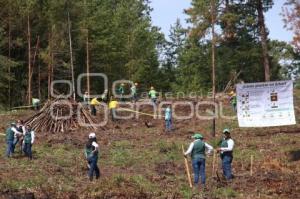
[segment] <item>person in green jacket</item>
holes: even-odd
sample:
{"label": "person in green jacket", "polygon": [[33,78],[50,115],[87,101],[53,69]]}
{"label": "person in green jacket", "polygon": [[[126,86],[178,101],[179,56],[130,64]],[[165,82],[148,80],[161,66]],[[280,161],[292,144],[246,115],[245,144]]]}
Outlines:
{"label": "person in green jacket", "polygon": [[35,138],[35,134],[31,127],[28,125],[26,126],[26,130],[27,131],[23,132],[24,137],[23,142],[23,151],[27,157],[31,160],[32,160],[32,146],[34,142]]}
{"label": "person in green jacket", "polygon": [[14,152],[14,139],[15,135],[17,135],[22,134],[18,131],[17,130],[16,124],[17,123],[13,122],[11,123],[9,128],[7,128],[6,133],[6,140],[7,146],[6,155],[7,157],[11,157]]}
{"label": "person in green jacket", "polygon": [[120,101],[124,101],[124,98],[123,97],[125,93],[125,87],[124,89],[125,84],[123,83],[121,84],[120,85],[117,91],[118,91],[118,93],[121,97],[120,96]]}
{"label": "person in green jacket", "polygon": [[148,94],[151,100],[155,105],[157,101],[157,96],[158,94],[154,88],[152,85]]}
{"label": "person in green jacket", "polygon": [[235,92],[233,91],[232,90],[229,94],[230,98],[230,103],[235,113],[236,111],[237,113],[237,97]]}
{"label": "person in green jacket", "polygon": [[194,173],[194,180],[195,188],[198,184],[199,178],[199,173],[201,177],[201,181],[202,185],[205,185],[206,180],[205,167],[206,160],[205,159],[206,153],[206,149],[208,149],[207,154],[210,154],[213,149],[213,147],[207,143],[203,141],[203,137],[202,134],[198,133],[197,133],[192,136],[192,138],[195,140],[191,143],[190,144],[188,149],[184,154],[184,156],[186,156],[191,153],[192,165]]}

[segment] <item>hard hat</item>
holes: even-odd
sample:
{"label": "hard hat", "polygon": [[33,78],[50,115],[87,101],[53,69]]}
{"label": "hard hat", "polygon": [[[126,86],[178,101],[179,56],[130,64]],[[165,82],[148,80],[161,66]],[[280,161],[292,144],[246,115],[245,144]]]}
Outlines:
{"label": "hard hat", "polygon": [[16,126],[16,123],[15,122],[11,122],[10,126],[11,125],[12,126]]}
{"label": "hard hat", "polygon": [[226,127],[223,131],[224,135],[226,133],[230,133],[230,130],[227,128]]}
{"label": "hard hat", "polygon": [[203,139],[203,138],[202,134],[198,133],[195,133],[192,137],[192,138],[197,139]]}
{"label": "hard hat", "polygon": [[124,86],[126,84],[122,83],[121,82],[121,86]]}
{"label": "hard hat", "polygon": [[139,85],[137,84],[139,83],[134,83],[135,86]]}
{"label": "hard hat", "polygon": [[236,92],[232,91],[228,94],[230,95],[234,95],[235,93]]}
{"label": "hard hat", "polygon": [[154,89],[153,85],[152,87],[151,85],[151,89]]}
{"label": "hard hat", "polygon": [[90,133],[89,136],[89,138],[95,138],[96,136],[96,134],[94,133]]}

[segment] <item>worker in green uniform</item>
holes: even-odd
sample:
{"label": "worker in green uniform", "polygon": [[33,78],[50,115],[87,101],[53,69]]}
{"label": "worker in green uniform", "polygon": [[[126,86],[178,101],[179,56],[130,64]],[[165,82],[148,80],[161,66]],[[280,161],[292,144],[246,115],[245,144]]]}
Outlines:
{"label": "worker in green uniform", "polygon": [[191,153],[192,165],[194,173],[194,181],[195,187],[198,186],[199,176],[200,174],[201,178],[201,182],[204,187],[206,180],[205,165],[206,161],[205,156],[206,158],[206,149],[208,149],[207,154],[210,154],[213,149],[213,147],[207,143],[203,141],[203,137],[202,134],[198,133],[196,133],[191,137],[195,140],[191,143],[190,144],[188,149],[184,154],[184,156],[186,156]]}
{"label": "worker in green uniform", "polygon": [[22,134],[24,135],[23,144],[23,150],[26,156],[31,160],[32,160],[32,146],[34,142],[35,138],[35,133],[29,125],[26,126],[26,131]]}
{"label": "worker in green uniform", "polygon": [[6,155],[7,157],[11,157],[14,151],[13,152],[14,148],[14,139],[15,135],[21,134],[18,130],[17,132],[16,124],[17,123],[13,122],[11,123],[9,128],[7,128],[6,133],[6,140],[7,146]]}
{"label": "worker in green uniform", "polygon": [[157,103],[157,96],[158,94],[152,85],[148,94],[152,102],[155,104]]}
{"label": "worker in green uniform", "polygon": [[125,84],[123,83],[121,83],[117,91],[118,91],[118,95],[122,96],[120,97],[120,101],[124,101],[124,97],[123,97],[125,93],[125,87],[124,89]]}
{"label": "worker in green uniform", "polygon": [[228,129],[224,129],[223,132],[224,137],[221,141],[220,144],[220,148],[217,149],[218,152],[220,152],[220,156],[222,161],[222,165],[223,173],[226,179],[229,180],[233,178],[232,171],[232,166],[231,166],[233,158],[233,154],[234,142],[232,138],[231,139],[230,130]]}

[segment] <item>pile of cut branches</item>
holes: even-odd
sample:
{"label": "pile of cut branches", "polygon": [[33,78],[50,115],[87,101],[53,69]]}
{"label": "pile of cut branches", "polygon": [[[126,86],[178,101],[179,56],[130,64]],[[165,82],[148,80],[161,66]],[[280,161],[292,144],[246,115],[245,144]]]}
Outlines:
{"label": "pile of cut branches", "polygon": [[33,130],[40,132],[50,132],[54,133],[59,132],[65,132],[75,130],[82,126],[88,127],[96,130],[95,122],[93,118],[90,114],[88,110],[81,104],[71,99],[58,98],[52,101],[47,101],[41,110],[37,113],[26,120],[24,123],[31,126]]}

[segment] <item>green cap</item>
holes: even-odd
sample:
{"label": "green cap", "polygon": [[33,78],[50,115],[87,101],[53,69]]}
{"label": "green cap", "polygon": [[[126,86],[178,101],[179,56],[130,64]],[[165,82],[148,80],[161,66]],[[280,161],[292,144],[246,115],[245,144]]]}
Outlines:
{"label": "green cap", "polygon": [[230,130],[227,128],[226,127],[223,131],[223,133],[230,133]]}
{"label": "green cap", "polygon": [[195,133],[192,137],[192,138],[197,139],[203,139],[203,138],[202,134],[198,133]]}

